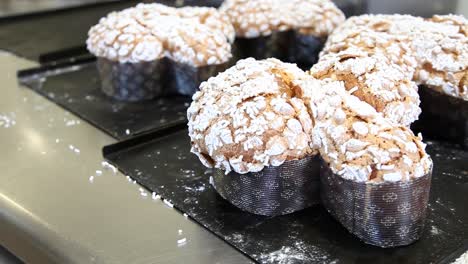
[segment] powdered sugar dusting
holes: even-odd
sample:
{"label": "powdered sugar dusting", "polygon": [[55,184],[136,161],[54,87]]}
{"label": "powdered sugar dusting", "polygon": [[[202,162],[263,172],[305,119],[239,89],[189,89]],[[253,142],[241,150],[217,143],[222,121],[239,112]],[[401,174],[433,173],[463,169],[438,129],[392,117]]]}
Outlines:
{"label": "powdered sugar dusting", "polygon": [[290,0],[286,1],[282,0],[259,0],[255,1],[237,0],[226,0],[220,8],[220,10],[228,15],[236,30],[236,36],[250,38],[269,35],[274,31],[298,30],[300,33],[322,37],[327,36],[335,28],[345,20],[344,14],[329,0]]}
{"label": "powdered sugar dusting", "polygon": [[336,262],[332,259],[322,250],[314,246],[306,244],[302,242],[297,242],[291,247],[284,246],[277,250],[272,252],[267,253],[263,253],[258,257],[258,261],[262,263],[276,263],[280,264],[299,263],[334,263]]}
{"label": "powdered sugar dusting", "polygon": [[192,144],[192,152],[198,156],[205,166],[225,169],[226,173],[232,170],[241,173],[259,171],[269,165],[280,166],[285,160],[301,158],[314,151],[309,147],[310,139],[309,134],[312,128],[312,120],[302,100],[295,95],[295,86],[304,78],[310,78],[295,65],[283,63],[275,59],[270,59],[263,61],[257,61],[252,58],[240,61],[233,67],[201,84],[200,91],[193,96],[193,101],[187,112],[189,121],[188,126]]}
{"label": "powdered sugar dusting", "polygon": [[[332,54],[351,49],[357,49],[362,53],[372,57],[382,55],[386,57],[391,63],[399,66],[407,73],[405,78],[418,84],[423,84],[442,93],[468,100],[468,82],[466,77],[468,73],[468,27],[468,22],[463,16],[449,15],[436,15],[428,19],[406,15],[363,15],[348,19],[345,23],[336,29],[328,39],[322,54]],[[397,114],[398,110],[392,110]]]}
{"label": "powdered sugar dusting", "polygon": [[329,165],[334,172],[344,178],[360,182],[404,181],[425,175],[432,167],[432,163],[425,151],[425,145],[406,126],[396,126],[365,102],[350,94],[346,90],[343,82],[323,79],[318,86],[314,80],[303,84],[310,88],[304,88],[303,100],[308,102],[307,106],[314,113],[313,117],[315,125],[312,134],[312,143],[314,148],[319,148],[321,156]]}
{"label": "powdered sugar dusting", "polygon": [[432,161],[425,151],[425,145],[420,137],[416,137],[407,126],[395,125],[395,120],[387,119],[373,107],[347,91],[344,82],[327,78],[318,80],[306,74],[294,66],[272,59],[261,61],[247,59],[240,61],[233,67],[202,84],[201,90],[193,96],[193,102],[187,111],[189,122],[189,134],[192,144],[192,152],[196,154],[205,166],[221,168],[227,173],[233,170],[239,173],[256,172],[261,170],[266,166],[279,166],[287,160],[301,158],[319,152],[335,173],[347,179],[361,182],[404,181],[423,176],[429,172],[432,167]]}
{"label": "powdered sugar dusting", "polygon": [[153,61],[164,57],[168,57],[173,60],[195,66],[212,65],[224,63],[231,57],[231,43],[234,38],[234,30],[227,17],[220,13],[215,8],[199,7],[174,8],[158,4],[140,4],[135,7],[129,8],[119,12],[113,12],[101,19],[99,23],[91,28],[88,34],[87,47],[94,55],[112,60],[117,60],[121,62],[130,62]]}
{"label": "powdered sugar dusting", "polygon": [[421,112],[419,106],[420,102],[416,84],[411,81],[412,74],[408,75],[405,68],[393,63],[384,54],[373,54],[371,57],[368,53],[361,51],[359,48],[351,47],[336,53],[331,53],[323,55],[318,62],[311,70],[311,74],[316,78],[343,81],[347,90],[354,90],[353,95],[370,104],[376,109],[396,124],[401,124],[408,126],[416,120]]}

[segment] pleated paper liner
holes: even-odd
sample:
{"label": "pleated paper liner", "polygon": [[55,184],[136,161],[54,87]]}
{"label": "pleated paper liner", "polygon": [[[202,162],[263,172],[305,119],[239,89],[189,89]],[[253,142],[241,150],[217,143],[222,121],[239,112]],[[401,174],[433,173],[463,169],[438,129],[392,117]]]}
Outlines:
{"label": "pleated paper liner", "polygon": [[333,173],[324,160],[321,167],[321,190],[322,204],[333,217],[337,220],[351,233],[355,235],[365,243],[385,248],[408,245],[416,241],[421,237],[425,223],[431,182],[431,172],[421,177],[404,182],[388,182],[376,183],[358,182],[346,179]]}
{"label": "pleated paper liner", "polygon": [[149,100],[162,95],[164,90],[164,84],[163,80],[166,66],[162,60],[151,62],[129,63],[121,63],[117,61],[112,61],[102,58],[97,58],[97,65],[102,85],[101,86],[103,92],[107,95],[122,101],[136,101]]}
{"label": "pleated paper liner", "polygon": [[233,60],[229,60],[228,62],[216,65],[210,65],[206,66],[196,67],[166,59],[168,66],[168,70],[167,74],[168,78],[167,83],[170,90],[169,91],[170,94],[178,94],[182,95],[191,96],[199,89],[200,84],[208,79],[213,76],[215,76],[219,73],[224,71],[235,63]]}
{"label": "pleated paper liner", "polygon": [[417,132],[421,132],[424,137],[448,141],[459,144],[464,148],[468,150],[468,101],[441,93],[424,86],[420,86],[418,90],[420,96],[422,113],[417,121],[412,125],[412,129]]}
{"label": "pleated paper liner", "polygon": [[149,100],[166,95],[177,94],[191,96],[197,91],[200,84],[204,81],[229,67],[230,63],[228,62],[222,64],[197,67],[173,61],[167,58],[162,58],[155,61],[134,63],[113,61],[103,58],[97,58],[97,64],[102,85],[103,92],[109,96],[117,100],[134,102],[139,101]]}
{"label": "pleated paper liner", "polygon": [[278,32],[277,31],[268,36],[263,36],[251,38],[236,38],[233,50],[234,57],[238,59],[250,57],[257,59],[264,59],[272,57],[279,59],[285,62],[296,63],[303,69],[309,70],[312,65],[316,63],[318,59],[318,55],[322,48],[325,40],[314,36],[301,34],[293,30]]}
{"label": "pleated paper liner", "polygon": [[319,203],[319,185],[320,161],[318,155],[314,155],[298,160],[285,161],[282,165],[276,167],[272,166],[266,167],[260,172],[252,172],[245,174],[240,174],[233,172],[225,174],[223,170],[215,169],[211,183],[214,188],[222,197],[241,210],[255,214],[267,216],[277,216],[292,213],[306,208]]}

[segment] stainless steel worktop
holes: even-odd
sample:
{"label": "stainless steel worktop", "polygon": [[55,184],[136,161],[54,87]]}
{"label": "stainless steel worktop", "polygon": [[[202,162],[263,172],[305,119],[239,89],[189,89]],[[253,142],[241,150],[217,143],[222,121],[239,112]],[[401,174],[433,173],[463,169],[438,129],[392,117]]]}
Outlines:
{"label": "stainless steel worktop", "polygon": [[[0,113],[0,243],[28,263],[182,263],[188,261],[192,263],[246,263],[248,259],[212,234],[174,210],[161,203],[141,194],[140,185],[129,182],[124,175],[102,167],[101,147],[115,140],[29,89],[17,87],[16,70],[35,66],[35,64],[6,53],[0,53],[0,78],[1,82]],[[186,237],[186,243],[179,243]]]}

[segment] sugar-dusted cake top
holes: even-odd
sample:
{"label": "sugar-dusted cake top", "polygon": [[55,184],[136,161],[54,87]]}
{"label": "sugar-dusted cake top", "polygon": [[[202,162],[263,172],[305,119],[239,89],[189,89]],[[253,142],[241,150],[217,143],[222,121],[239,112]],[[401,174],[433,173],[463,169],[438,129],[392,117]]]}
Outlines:
{"label": "sugar-dusted cake top", "polygon": [[303,72],[294,65],[281,62],[275,59],[259,61],[247,59],[240,61],[233,67],[202,84],[199,92],[194,95],[192,103],[188,110],[189,130],[193,151],[207,167],[221,168],[227,173],[234,171],[239,173],[258,172],[268,166],[280,166],[285,160],[297,160],[309,155],[320,154],[334,172],[345,178],[362,182],[404,181],[423,176],[429,172],[432,167],[432,163],[420,138],[415,136],[406,126],[398,125],[386,118],[373,107],[347,91],[343,81],[338,81],[328,78],[319,80]]}
{"label": "sugar-dusted cake top", "polygon": [[370,54],[365,50],[351,46],[336,53],[331,53],[321,56],[320,61],[311,68],[310,74],[319,79],[327,79],[343,81],[346,89],[359,98],[373,106],[376,110],[395,123],[408,126],[416,120],[421,112],[419,107],[420,101],[418,96],[416,83],[411,81],[413,72],[406,71],[405,68],[391,62],[385,55],[378,53]]}
{"label": "sugar-dusted cake top", "polygon": [[213,8],[199,7],[174,8],[158,4],[141,4],[118,12],[112,12],[100,20],[98,24],[92,27],[88,33],[87,48],[96,56],[122,62],[130,62],[153,61],[164,57],[168,57],[175,61],[195,66],[211,65],[224,63],[231,58],[231,43],[234,38],[234,30],[227,17]]}
{"label": "sugar-dusted cake top", "polygon": [[322,80],[320,86],[313,85],[314,89],[304,89],[303,100],[308,102],[306,106],[313,112],[314,127],[312,135],[312,147],[320,149],[320,155],[329,165],[333,172],[347,179],[360,182],[385,182],[405,181],[425,175],[431,171],[432,161],[425,151],[425,145],[420,137],[416,137],[408,127],[396,125],[385,118],[370,105],[351,94],[345,89],[343,81]]}
{"label": "sugar-dusted cake top", "polygon": [[329,0],[259,0],[255,1],[243,0],[226,0],[219,9],[228,15],[236,30],[236,36],[241,37],[252,38],[260,36],[266,36],[275,31],[297,30],[302,33],[319,37],[324,37],[331,33],[331,31],[344,21],[345,18],[342,12]]}
{"label": "sugar-dusted cake top", "polygon": [[392,63],[397,64],[413,75],[412,80],[419,84],[423,84],[440,92],[463,99],[468,101],[468,20],[462,16],[448,15],[437,15],[428,19],[406,15],[363,15],[348,19],[345,23],[337,28],[329,38],[322,54],[333,53],[352,47],[357,48],[370,54],[380,53],[390,59]]}
{"label": "sugar-dusted cake top", "polygon": [[260,61],[252,59],[246,59],[238,62],[235,66],[203,83],[199,91],[193,97],[193,101],[188,110],[188,124],[192,145],[192,150],[206,166],[221,168],[227,173],[233,170],[238,173],[256,172],[262,170],[266,166],[280,166],[284,161],[300,159],[315,152],[309,147],[313,125],[312,120],[303,102],[300,98],[301,90],[297,85],[303,78],[310,78],[301,70],[292,64],[283,63],[275,59]]}

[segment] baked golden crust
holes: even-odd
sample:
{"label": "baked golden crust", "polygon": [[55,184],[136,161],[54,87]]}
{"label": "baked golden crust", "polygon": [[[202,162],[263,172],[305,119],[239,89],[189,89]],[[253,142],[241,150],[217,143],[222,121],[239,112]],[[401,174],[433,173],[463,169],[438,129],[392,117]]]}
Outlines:
{"label": "baked golden crust", "polygon": [[425,175],[430,171],[432,164],[420,137],[416,137],[407,126],[397,125],[376,111],[374,107],[356,97],[346,90],[345,83],[331,78],[317,79],[303,72],[295,66],[272,59],[261,61],[248,59],[240,61],[233,67],[202,84],[200,91],[195,94],[191,105],[188,110],[188,124],[193,153],[197,155],[204,165],[223,169],[227,173],[232,170],[238,173],[259,172],[266,166],[278,166],[287,160],[295,160],[319,153],[329,163],[332,170],[343,177],[358,181],[380,182],[385,181],[405,181]]}
{"label": "baked golden crust", "polygon": [[356,48],[371,55],[380,54],[388,58],[391,62],[400,66],[406,72],[411,75],[410,80],[449,95],[463,99],[468,101],[468,22],[463,16],[447,15],[437,15],[428,19],[406,15],[365,15],[351,18],[342,25],[336,29],[328,39],[322,54],[335,53],[352,48]]}
{"label": "baked golden crust", "polygon": [[407,126],[396,125],[385,118],[370,105],[351,94],[344,88],[344,82],[326,79],[321,81],[319,86],[315,85],[309,88],[305,85],[302,99],[306,102],[306,106],[313,112],[312,117],[314,121],[314,128],[312,134],[311,147],[320,149],[320,155],[329,165],[333,172],[345,178],[361,182],[405,181],[426,175],[432,167],[432,162],[425,151],[425,145],[420,137],[416,137]]}
{"label": "baked golden crust", "polygon": [[299,159],[315,152],[309,147],[313,124],[307,109],[299,96],[301,92],[298,84],[302,78],[309,78],[306,74],[294,65],[281,62],[275,59],[270,59],[263,61],[257,61],[252,58],[240,61],[233,67],[202,84],[199,91],[193,97],[193,101],[188,110],[188,121],[189,133],[192,143],[192,150],[206,166],[221,168],[227,173],[232,170],[241,173],[261,171],[265,166],[280,166],[284,161]]}
{"label": "baked golden crust", "polygon": [[329,0],[259,0],[255,1],[243,0],[226,0],[220,8],[230,19],[236,31],[237,37],[251,38],[270,35],[272,32],[279,31],[296,30],[303,34],[312,35],[318,37],[326,37],[340,24],[345,20],[344,14]]}
{"label": "baked golden crust", "polygon": [[234,38],[234,30],[227,17],[220,13],[215,8],[199,7],[172,8],[159,4],[140,4],[135,7],[112,13],[101,19],[98,24],[92,27],[88,34],[87,47],[94,55],[116,61],[129,62],[153,61],[164,57],[168,57],[175,61],[195,66],[200,66],[220,64],[229,60],[231,56],[231,44]]}
{"label": "baked golden crust", "polygon": [[397,124],[401,124],[408,126],[416,120],[421,112],[419,105],[420,101],[417,91],[418,88],[415,83],[411,81],[411,77],[405,69],[397,64],[392,63],[386,56],[378,53],[371,55],[367,52],[357,48],[352,47],[335,53],[329,53],[322,56],[317,64],[311,69],[310,74],[316,78],[321,79],[329,79],[339,81],[343,81],[346,89],[365,102],[371,105],[379,112],[383,113],[384,116]]}

